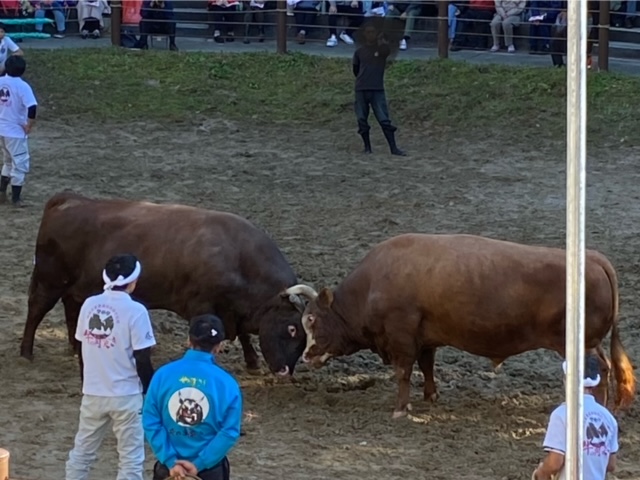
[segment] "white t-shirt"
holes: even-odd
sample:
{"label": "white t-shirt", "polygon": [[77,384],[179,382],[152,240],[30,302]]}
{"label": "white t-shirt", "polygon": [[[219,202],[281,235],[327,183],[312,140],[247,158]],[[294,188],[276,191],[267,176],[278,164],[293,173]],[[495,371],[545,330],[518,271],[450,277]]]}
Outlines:
{"label": "white t-shirt", "polygon": [[[618,452],[618,424],[612,414],[604,407],[596,402],[592,395],[584,394],[584,423],[583,462],[584,480],[604,480],[606,476],[606,471],[610,455]],[[543,445],[544,450],[556,452],[564,455],[566,451],[566,424],[567,408],[565,402],[552,412]],[[566,480],[564,469],[559,473],[559,480]]]}
{"label": "white t-shirt", "polygon": [[15,138],[26,138],[23,128],[27,123],[28,108],[37,104],[32,88],[25,81],[18,77],[5,76],[0,77],[0,136]]}
{"label": "white t-shirt", "polygon": [[18,45],[10,38],[6,35],[0,42],[0,67],[4,70],[5,60],[9,57],[11,53],[17,52],[19,49]]}
{"label": "white t-shirt", "polygon": [[142,393],[142,385],[138,376],[133,351],[153,347],[156,343],[149,315],[145,307],[132,299],[125,291],[107,291],[102,294],[90,297],[84,303],[80,312],[75,338],[82,343],[82,353],[84,364],[83,394],[108,397],[132,395]]}

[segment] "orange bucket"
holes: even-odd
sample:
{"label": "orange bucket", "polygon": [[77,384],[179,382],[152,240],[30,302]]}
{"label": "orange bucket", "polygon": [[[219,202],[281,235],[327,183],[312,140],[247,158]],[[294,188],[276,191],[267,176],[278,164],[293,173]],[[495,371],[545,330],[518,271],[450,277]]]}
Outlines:
{"label": "orange bucket", "polygon": [[10,454],[7,450],[0,448],[0,480],[9,480],[9,464]]}

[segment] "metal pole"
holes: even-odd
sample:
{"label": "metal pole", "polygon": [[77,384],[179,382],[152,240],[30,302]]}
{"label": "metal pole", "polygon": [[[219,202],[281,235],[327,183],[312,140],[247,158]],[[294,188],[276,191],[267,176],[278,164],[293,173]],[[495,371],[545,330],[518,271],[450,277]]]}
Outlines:
{"label": "metal pole", "polygon": [[598,68],[602,71],[609,71],[610,26],[610,4],[609,0],[601,0],[600,3],[599,17],[598,46]]}
{"label": "metal pole", "polygon": [[448,0],[438,0],[438,27],[437,38],[438,56],[442,59],[448,58],[449,39],[448,38]]}
{"label": "metal pole", "polygon": [[277,21],[276,25],[277,45],[277,53],[282,54],[287,54],[287,23],[288,23],[286,10],[287,6],[286,0],[277,0]]}
{"label": "metal pole", "polygon": [[111,4],[111,40],[112,46],[121,47],[121,35],[122,13],[122,4],[121,0],[114,0]]}
{"label": "metal pole", "polygon": [[567,371],[565,388],[567,404],[567,450],[565,454],[565,472],[567,480],[583,480],[582,447],[584,434],[583,419],[584,352],[585,348],[584,327],[585,303],[585,202],[586,176],[586,131],[587,113],[586,94],[587,9],[588,2],[584,0],[568,2],[567,49],[567,157],[566,286],[566,349]]}

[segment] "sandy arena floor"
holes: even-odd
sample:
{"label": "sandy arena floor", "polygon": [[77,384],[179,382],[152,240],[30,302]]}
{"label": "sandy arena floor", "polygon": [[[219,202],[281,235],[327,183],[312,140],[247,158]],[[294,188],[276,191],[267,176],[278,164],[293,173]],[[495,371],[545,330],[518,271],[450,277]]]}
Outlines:
{"label": "sandy arena floor", "polygon": [[[115,196],[183,203],[240,213],[268,230],[287,255],[301,278],[317,287],[335,284],[349,272],[374,243],[403,232],[466,232],[523,242],[560,246],[564,244],[564,149],[562,145],[504,145],[489,135],[483,142],[447,141],[399,133],[399,142],[414,155],[404,160],[387,155],[378,127],[373,129],[375,156],[360,156],[357,136],[337,137],[336,132],[266,128],[254,129],[236,123],[208,121],[198,125],[165,127],[137,124],[124,127],[40,124],[32,140],[33,166],[24,195],[31,207],[22,211],[0,208],[0,263],[3,278],[0,282],[0,445],[11,449],[14,476],[27,480],[55,480],[64,477],[64,462],[76,431],[80,388],[77,363],[68,354],[61,305],[48,315],[37,334],[34,363],[18,358],[19,343],[27,311],[27,291],[36,234],[44,201],[53,193],[67,187],[91,196]],[[235,345],[220,361],[241,381],[246,401],[245,435],[230,456],[234,480],[403,479],[451,480],[528,479],[541,454],[540,446],[549,411],[563,398],[559,356],[543,350],[508,359],[500,372],[493,372],[489,361],[450,349],[440,349],[435,373],[441,396],[436,406],[421,401],[421,374],[414,373],[414,414],[409,419],[391,420],[396,388],[391,369],[369,352],[334,361],[328,368],[311,372],[301,368],[294,384],[278,384],[271,376],[253,377],[244,373],[240,347]],[[620,278],[622,339],[629,354],[636,363],[640,358],[640,331],[638,325],[640,268],[638,264],[640,212],[637,151],[589,151],[588,246],[604,252],[616,266]],[[618,478],[640,479],[640,410],[636,406],[620,419],[622,448]],[[181,355],[186,333],[186,323],[158,310],[152,313],[160,344],[153,360],[158,365]],[[108,437],[92,479],[114,478],[117,459],[113,437]],[[155,461],[149,451],[148,467]]]}

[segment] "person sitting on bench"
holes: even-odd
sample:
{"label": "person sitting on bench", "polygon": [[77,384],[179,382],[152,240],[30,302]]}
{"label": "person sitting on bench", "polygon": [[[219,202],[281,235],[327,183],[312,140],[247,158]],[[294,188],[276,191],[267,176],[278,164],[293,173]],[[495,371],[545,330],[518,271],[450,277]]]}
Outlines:
{"label": "person sitting on bench", "polygon": [[165,35],[169,37],[170,49],[174,51],[178,49],[175,43],[176,25],[174,18],[174,10],[172,0],[144,0],[141,7],[140,12],[141,19],[140,24],[140,38],[138,41],[137,48],[148,49],[148,42],[147,44],[148,35]]}

